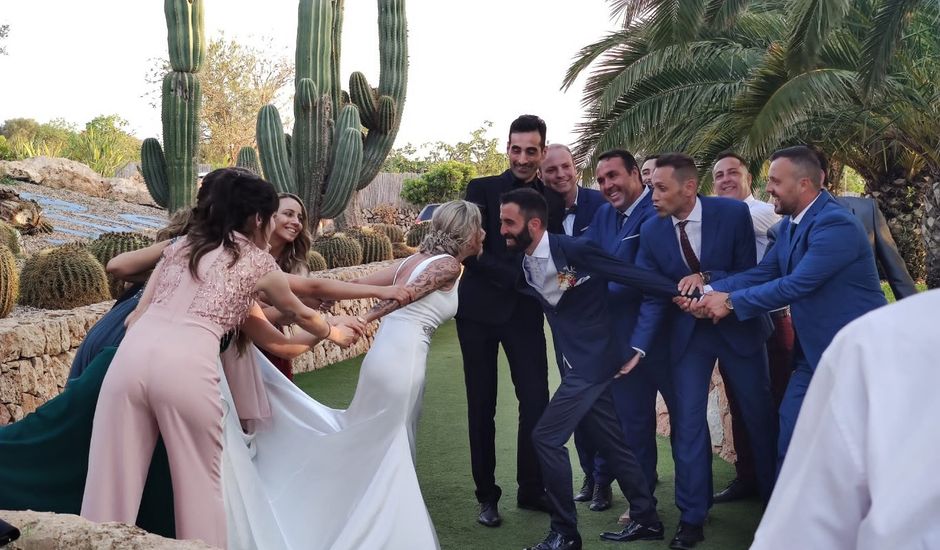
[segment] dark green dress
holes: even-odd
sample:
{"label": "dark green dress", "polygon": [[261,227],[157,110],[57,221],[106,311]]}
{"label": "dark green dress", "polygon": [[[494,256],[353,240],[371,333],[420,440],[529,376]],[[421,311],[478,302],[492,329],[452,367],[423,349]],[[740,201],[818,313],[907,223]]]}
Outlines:
{"label": "dark green dress", "polygon": [[[64,391],[18,422],[0,428],[0,509],[43,511],[74,514],[80,513],[87,471],[90,441],[98,394],[116,348],[105,348],[91,362],[79,377],[69,382]],[[173,498],[167,455],[161,438],[157,443],[140,507],[137,524],[145,530],[167,537],[175,538]]]}

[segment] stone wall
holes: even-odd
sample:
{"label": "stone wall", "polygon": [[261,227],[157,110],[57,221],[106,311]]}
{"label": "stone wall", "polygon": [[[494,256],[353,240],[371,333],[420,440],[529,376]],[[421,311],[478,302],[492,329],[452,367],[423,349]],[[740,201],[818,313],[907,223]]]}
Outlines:
{"label": "stone wall", "polygon": [[[70,310],[38,310],[15,318],[0,319],[0,426],[18,420],[61,391],[64,386],[76,350],[88,331],[111,307],[114,302],[110,301]],[[294,372],[307,372],[361,354],[369,349],[377,324],[373,322],[367,335],[351,348],[344,350],[329,342],[323,343],[294,361]],[[370,274],[394,263],[389,261],[316,273],[317,277],[344,280],[349,280]],[[332,314],[360,315],[371,308],[375,299],[341,301],[335,304]]]}

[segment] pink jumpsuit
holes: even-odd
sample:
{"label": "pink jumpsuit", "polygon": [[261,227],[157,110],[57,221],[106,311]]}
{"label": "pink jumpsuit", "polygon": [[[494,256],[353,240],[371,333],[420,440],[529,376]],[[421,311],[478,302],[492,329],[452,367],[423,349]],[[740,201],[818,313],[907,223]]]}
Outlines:
{"label": "pink jumpsuit", "polygon": [[204,255],[198,264],[199,281],[190,276],[188,239],[181,239],[167,248],[149,283],[155,285],[152,302],[122,341],[102,385],[95,414],[81,516],[93,521],[135,523],[151,458],[158,434],[164,439],[169,460],[175,504],[176,533],[179,539],[199,539],[223,549],[226,545],[226,525],[221,482],[222,414],[218,367],[220,336],[243,322],[254,296],[254,288],[261,275],[279,269],[272,257],[239,233],[232,233],[242,255],[235,265],[230,267],[232,255],[221,247]]}

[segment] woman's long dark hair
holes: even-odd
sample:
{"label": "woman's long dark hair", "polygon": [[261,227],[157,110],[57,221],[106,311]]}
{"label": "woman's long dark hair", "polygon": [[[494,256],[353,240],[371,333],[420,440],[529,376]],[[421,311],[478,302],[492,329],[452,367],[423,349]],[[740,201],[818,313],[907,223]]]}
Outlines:
{"label": "woman's long dark hair", "polygon": [[195,279],[199,279],[197,271],[198,263],[203,256],[221,245],[232,255],[229,267],[233,267],[240,257],[239,249],[231,233],[237,231],[247,235],[252,228],[249,219],[257,215],[261,221],[260,230],[265,230],[278,206],[279,202],[273,185],[247,169],[237,168],[222,168],[209,173],[203,180],[204,197],[194,209],[188,230],[188,237],[190,250],[189,265],[190,272]]}

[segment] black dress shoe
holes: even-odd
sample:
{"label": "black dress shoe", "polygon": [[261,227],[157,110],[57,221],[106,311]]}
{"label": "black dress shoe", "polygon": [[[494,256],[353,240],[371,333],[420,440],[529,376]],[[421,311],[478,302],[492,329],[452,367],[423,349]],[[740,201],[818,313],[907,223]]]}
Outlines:
{"label": "black dress shoe", "polygon": [[694,548],[697,543],[705,540],[702,526],[683,522],[680,523],[674,537],[670,543],[669,548],[673,550],[688,550]]}
{"label": "black dress shoe", "polygon": [[533,498],[519,499],[517,501],[517,508],[547,513],[551,513],[552,507],[546,494],[542,493]]}
{"label": "black dress shoe", "polygon": [[713,503],[725,503],[758,496],[757,488],[755,483],[735,478],[729,484],[726,488],[713,495]]}
{"label": "black dress shoe", "polygon": [[592,500],[589,507],[591,511],[599,512],[611,508],[612,504],[612,490],[611,485],[601,484],[596,484]]}
{"label": "black dress shoe", "polygon": [[600,539],[619,542],[625,542],[639,540],[647,541],[664,539],[664,527],[662,523],[658,522],[647,525],[643,525],[631,519],[622,530],[618,532],[604,532],[600,534]]}
{"label": "black dress shoe", "polygon": [[485,502],[480,504],[481,509],[477,521],[481,524],[488,527],[498,527],[502,521],[498,511],[497,504],[494,502]]}
{"label": "black dress shoe", "polygon": [[595,484],[592,477],[588,475],[585,479],[580,491],[575,495],[573,500],[576,502],[587,502],[592,500],[594,491]]}
{"label": "black dress shoe", "polygon": [[534,546],[525,548],[524,550],[582,550],[582,543],[580,538],[569,538],[555,531],[550,531],[543,541]]}

